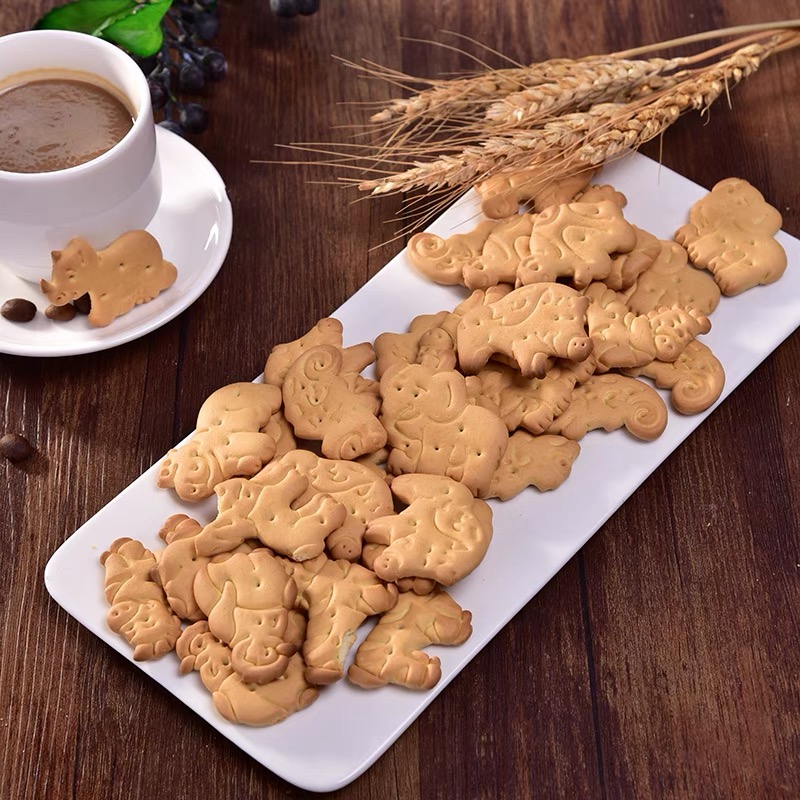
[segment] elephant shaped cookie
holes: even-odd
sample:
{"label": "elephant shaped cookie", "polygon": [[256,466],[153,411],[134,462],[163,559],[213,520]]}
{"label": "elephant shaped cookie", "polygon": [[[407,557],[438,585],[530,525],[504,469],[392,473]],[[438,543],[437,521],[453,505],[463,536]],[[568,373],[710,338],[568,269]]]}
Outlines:
{"label": "elephant shaped cookie", "polygon": [[486,491],[507,445],[508,433],[502,421],[489,410],[469,403],[465,378],[455,370],[435,371],[423,365],[412,365],[390,367],[381,380],[383,402],[381,416],[392,449],[388,461],[389,472],[396,475],[407,473],[427,473],[446,476],[463,483],[476,495]]}
{"label": "elephant shaped cookie", "polygon": [[355,641],[357,629],[368,616],[384,613],[396,605],[398,592],[395,586],[385,584],[371,571],[360,565],[343,560],[330,560],[324,555],[301,564],[281,558],[287,572],[297,582],[299,606],[308,612],[308,624],[303,651],[306,666],[305,677],[313,685],[326,685],[342,679],[346,656]]}
{"label": "elephant shaped cookie", "polygon": [[215,391],[203,404],[198,415],[197,429],[189,441],[169,451],[159,470],[157,481],[160,488],[174,488],[181,500],[198,501],[212,495],[216,485],[235,476],[252,476],[274,457],[277,444],[275,436],[263,431],[281,407],[281,391],[274,386],[250,383],[234,383]]}
{"label": "elephant shaped cookie", "polygon": [[716,184],[710,193],[694,204],[689,213],[689,223],[678,229],[674,238],[686,248],[693,264],[710,271],[723,294],[733,296],[760,284],[770,284],[782,277],[787,265],[786,252],[773,236],[781,229],[782,219],[779,211],[767,203],[761,193],[746,181],[736,178],[729,178]]}
{"label": "elephant shaped cookie", "polygon": [[418,474],[409,474],[396,477],[392,483],[392,494],[408,506],[402,512],[369,521],[365,535],[365,541],[388,546],[374,561],[375,574],[388,581],[411,577],[427,578],[449,587],[472,572],[484,558],[492,537],[492,511],[484,501],[475,498],[466,486],[447,477]]}
{"label": "elephant shaped cookie", "polygon": [[458,357],[462,370],[468,373],[477,373],[494,353],[501,353],[515,360],[523,376],[544,378],[550,355],[583,362],[592,353],[593,343],[584,330],[586,310],[590,301],[571,288],[557,283],[540,283],[518,288],[490,305],[482,305],[472,309],[463,316],[457,328],[456,338]]}
{"label": "elephant shaped cookie", "polygon": [[306,351],[320,345],[325,344],[340,348],[342,347],[343,327],[340,321],[333,318],[323,318],[309,331],[305,335],[294,341],[277,345],[272,349],[265,364],[264,375],[265,383],[282,387],[286,374],[293,363]]}
{"label": "elephant shaped cookie", "polygon": [[517,269],[517,285],[554,282],[558,277],[570,277],[574,288],[581,289],[593,281],[606,279],[612,268],[611,253],[628,253],[635,247],[637,239],[635,230],[623,217],[620,207],[610,200],[597,203],[570,203],[548,208],[535,219],[531,232],[528,251]]}
{"label": "elephant shaped cookie", "polygon": [[207,622],[200,621],[184,629],[176,647],[176,652],[181,660],[180,669],[181,675],[197,670],[204,685],[212,695],[213,704],[222,717],[231,722],[255,726],[268,726],[280,722],[293,713],[308,707],[318,696],[319,690],[309,684],[304,677],[305,665],[299,653],[291,656],[285,672],[279,677],[265,684],[248,683],[232,668],[232,650],[211,633]]}
{"label": "elephant shaped cookie", "polygon": [[423,654],[422,649],[430,644],[457,645],[467,640],[472,633],[471,614],[460,607],[446,592],[440,590],[420,597],[410,592],[400,596],[394,608],[384,614],[356,652],[356,657],[348,672],[348,680],[366,689],[379,688],[390,683],[416,689],[427,690],[436,685],[441,677],[441,659]]}
{"label": "elephant shaped cookie", "polygon": [[194,593],[198,605],[207,618],[210,631],[220,640],[231,647],[231,666],[247,682],[263,684],[278,678],[286,671],[290,658],[298,649],[296,634],[290,626],[290,611],[294,606],[297,594],[297,587],[276,558],[267,549],[258,549],[248,554],[239,553],[218,557],[207,564],[197,573],[194,583]]}
{"label": "elephant shaped cookie", "polygon": [[347,351],[328,345],[322,345],[306,351],[294,362],[286,374],[283,386],[284,414],[292,425],[297,436],[322,442],[322,453],[329,458],[350,460],[378,450],[386,444],[386,433],[377,418],[380,402],[380,398],[376,383],[364,379],[358,374],[375,356],[356,363],[346,357]]}
{"label": "elephant shaped cookie", "polygon": [[155,556],[138,541],[126,537],[115,540],[107,551],[101,555],[100,562],[105,568],[105,595],[110,607],[107,616],[107,622],[112,631],[121,635],[134,647],[134,660],[140,661],[158,658],[173,649],[181,632],[180,621],[170,608],[163,590],[151,577],[157,565]]}
{"label": "elephant shaped cookie", "polygon": [[96,326],[105,326],[137,305],[151,300],[174,283],[177,277],[177,270],[173,264],[163,259],[161,248],[155,238],[144,230],[126,232],[104,250],[96,251],[84,238],[74,237],[63,250],[52,252],[52,276],[50,281],[42,279],[40,288],[52,305],[62,306],[88,293],[91,301],[91,310],[88,316],[89,323]]}

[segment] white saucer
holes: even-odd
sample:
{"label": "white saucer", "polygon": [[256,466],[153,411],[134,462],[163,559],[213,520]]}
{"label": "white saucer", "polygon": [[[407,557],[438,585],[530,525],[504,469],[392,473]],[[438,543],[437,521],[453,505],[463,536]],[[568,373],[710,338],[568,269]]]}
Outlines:
{"label": "white saucer", "polygon": [[[166,258],[178,267],[178,277],[174,285],[150,302],[138,306],[106,327],[97,328],[90,325],[85,316],[78,315],[70,322],[53,322],[40,313],[30,323],[14,323],[0,317],[0,353],[45,357],[73,355],[104,350],[143,336],[174,318],[195,301],[209,285],[221,267],[229,247],[232,230],[232,209],[221,177],[204,155],[181,137],[159,127],[157,131],[158,156],[163,175],[163,196],[157,212],[147,229],[158,239]],[[0,302],[17,297],[30,299],[42,313],[49,303],[35,285],[18,278],[0,265]],[[45,269],[42,277],[50,277]]]}

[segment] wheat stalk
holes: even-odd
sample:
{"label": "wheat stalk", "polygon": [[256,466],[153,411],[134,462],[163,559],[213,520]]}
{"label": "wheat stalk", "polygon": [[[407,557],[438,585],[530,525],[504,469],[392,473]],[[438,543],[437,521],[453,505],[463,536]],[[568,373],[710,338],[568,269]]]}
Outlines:
{"label": "wheat stalk", "polygon": [[[602,56],[551,60],[527,66],[517,64],[450,79],[421,79],[368,62],[361,64],[346,63],[367,78],[385,81],[413,95],[393,100],[371,115],[371,130],[377,137],[375,143],[350,141],[331,144],[294,144],[293,148],[330,157],[317,163],[354,173],[338,178],[345,185],[354,185],[373,196],[421,190],[430,197],[415,206],[416,224],[424,222],[462,191],[494,174],[535,167],[545,174],[572,174],[622,156],[662,133],[683,114],[693,109],[704,113],[721,96],[756,71],[768,56],[800,45],[800,19],[770,25],[743,26]],[[739,37],[690,56],[666,59],[649,56],[660,49],[729,35]]]}

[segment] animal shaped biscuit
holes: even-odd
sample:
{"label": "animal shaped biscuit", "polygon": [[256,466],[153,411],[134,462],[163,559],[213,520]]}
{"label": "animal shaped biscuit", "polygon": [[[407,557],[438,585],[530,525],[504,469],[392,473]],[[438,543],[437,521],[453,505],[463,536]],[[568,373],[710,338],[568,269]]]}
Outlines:
{"label": "animal shaped biscuit", "polygon": [[340,526],[326,537],[326,548],[333,559],[342,558],[353,562],[360,557],[363,543],[363,537],[367,524],[372,519],[392,512],[393,504],[391,492],[384,478],[363,464],[350,461],[324,459],[307,450],[296,450],[286,454],[280,463],[289,465],[309,480],[308,492],[312,495],[324,495],[330,497],[345,509],[346,513]]}
{"label": "animal shaped biscuit", "polygon": [[107,551],[101,555],[100,562],[105,568],[105,595],[110,607],[107,616],[107,622],[111,630],[123,636],[134,648],[134,660],[140,661],[158,658],[173,649],[181,631],[180,621],[170,608],[163,590],[152,578],[151,574],[156,567],[156,557],[138,541],[126,537],[115,540]]}
{"label": "animal shaped biscuit", "polygon": [[310,330],[303,336],[291,342],[277,345],[272,349],[265,364],[264,375],[265,382],[278,387],[282,387],[285,376],[292,364],[306,351],[323,344],[342,348],[343,327],[340,321],[333,318],[323,318]]}
{"label": "animal shaped biscuit", "polygon": [[392,494],[409,506],[399,513],[372,520],[368,524],[364,540],[388,546],[374,561],[374,572],[384,580],[391,581],[407,577],[429,578],[448,587],[471,573],[484,557],[492,537],[492,512],[484,501],[474,498],[467,487],[447,477],[417,474],[399,476],[392,481]]}
{"label": "animal shaped biscuit", "polygon": [[356,652],[355,660],[348,671],[348,680],[366,689],[378,688],[390,683],[416,689],[431,689],[441,679],[441,665],[439,657],[430,657],[421,650],[431,644],[458,645],[467,640],[472,632],[470,612],[463,610],[444,590],[423,596],[407,593],[400,596],[394,608],[383,615]]}
{"label": "animal shaped biscuit", "polygon": [[566,409],[571,401],[572,392],[576,384],[585,382],[595,372],[596,360],[591,357],[582,362],[558,361],[547,372],[543,378],[523,378],[517,369],[504,364],[491,362],[477,375],[467,379],[468,385],[476,380],[477,401],[482,404],[488,399],[510,432],[522,427],[534,434],[542,434],[549,428],[554,419]]}
{"label": "animal shaped biscuit", "polygon": [[580,192],[586,188],[596,170],[588,169],[573,175],[565,174],[559,165],[549,164],[545,167],[537,166],[512,172],[500,172],[477,184],[475,188],[481,199],[481,212],[490,219],[503,219],[517,214],[520,204],[533,200],[535,211],[541,211],[550,206],[569,202]]}
{"label": "animal shaped biscuit", "polygon": [[558,487],[569,477],[572,465],[580,451],[580,445],[562,436],[546,435],[535,436],[521,429],[510,437],[508,448],[493,478],[487,498],[496,497],[504,501],[513,497],[529,486],[534,486],[540,491],[549,491]]}
{"label": "animal shaped biscuit", "polygon": [[589,430],[601,428],[609,432],[624,427],[635,437],[649,441],[658,438],[663,432],[667,423],[667,409],[658,393],[649,386],[632,378],[610,373],[593,376],[585,383],[575,387],[570,405],[563,414],[556,419],[548,433],[560,435],[576,441],[580,440]]}
{"label": "animal shaped biscuit", "polygon": [[[436,581],[428,578],[413,577],[399,578],[393,582],[401,593],[412,591],[418,595],[424,595],[429,594],[435,590],[437,586]],[[374,564],[376,559],[387,549],[387,545],[369,542],[364,544],[361,557],[361,563],[369,569],[374,571]]]}
{"label": "animal shaped biscuit", "polygon": [[404,364],[417,363],[419,353],[420,341],[424,334],[430,330],[436,328],[451,314],[447,311],[442,311],[434,315],[421,315],[412,320],[407,333],[398,333],[384,332],[377,337],[374,343],[376,358],[376,373],[379,379],[389,367],[399,363]]}
{"label": "animal shaped biscuit", "polygon": [[384,375],[380,384],[383,397],[381,420],[388,434],[388,441],[392,449],[388,461],[389,472],[396,475],[419,472],[446,476],[463,483],[476,495],[486,491],[507,444],[508,434],[504,423],[489,410],[470,404],[467,397],[466,380],[456,370],[436,371],[423,365],[392,366]]}
{"label": "animal shaped biscuit", "polygon": [[308,624],[303,653],[306,664],[305,677],[311,683],[322,686],[342,679],[345,659],[355,641],[357,629],[368,616],[384,613],[396,604],[398,596],[397,587],[383,583],[373,572],[360,565],[343,560],[329,560],[324,554],[301,564],[281,558],[287,573],[293,577],[299,590],[299,606],[308,612]]}
{"label": "animal shaped biscuit", "polygon": [[521,258],[528,252],[527,247],[533,224],[533,217],[529,213],[498,221],[484,221],[467,234],[456,234],[445,239],[429,232],[416,234],[409,240],[406,252],[415,268],[425,276],[437,283],[449,285],[463,285],[471,289],[485,288],[501,283],[514,283]]}
{"label": "animal shaped biscuit", "polygon": [[550,356],[557,356],[583,362],[591,354],[593,345],[584,328],[586,310],[590,301],[569,287],[554,283],[541,283],[518,288],[492,304],[474,308],[465,314],[458,326],[456,340],[460,367],[467,373],[477,373],[494,353],[501,353],[514,359],[524,377],[544,377]]}
{"label": "animal shaped biscuit", "polygon": [[610,201],[616,204],[622,209],[627,205],[627,199],[625,195],[617,190],[612,186],[607,184],[601,185],[592,184],[586,190],[577,196],[576,200],[580,202],[587,202],[596,203],[604,201]]}
{"label": "animal shaped biscuit", "polygon": [[716,184],[710,193],[693,205],[689,214],[689,223],[678,229],[674,238],[686,248],[695,266],[710,270],[724,295],[736,295],[759,284],[770,284],[781,277],[787,265],[787,258],[784,249],[774,238],[782,223],[780,212],[765,201],[763,195],[746,181],[736,178],[729,178]]}
{"label": "animal shaped biscuit", "polygon": [[296,711],[306,708],[317,698],[319,691],[306,682],[304,675],[305,667],[302,657],[297,653],[291,657],[285,673],[278,678],[266,684],[247,683],[233,670],[231,649],[210,632],[207,621],[200,621],[184,629],[175,649],[181,661],[180,672],[185,674],[194,670],[198,672],[204,685],[212,694],[213,703],[217,711],[226,719],[232,722],[254,726],[267,726],[280,722]]}
{"label": "animal shaped biscuit", "polygon": [[286,375],[283,386],[284,414],[300,437],[313,440],[321,440],[322,453],[329,458],[350,460],[379,449],[386,444],[386,433],[376,417],[380,406],[380,399],[377,383],[363,379],[358,373],[367,364],[363,364],[356,370],[346,359],[341,349],[328,345],[322,345],[306,351],[293,363]]}
{"label": "animal shaped biscuit", "polygon": [[623,371],[628,375],[635,377],[640,375],[653,379],[658,387],[671,389],[671,402],[677,411],[684,414],[695,414],[706,410],[717,401],[724,387],[725,377],[722,365],[705,344],[695,341],[689,343],[677,360],[671,363],[656,361],[638,368]]}
{"label": "animal shaped biscuit", "polygon": [[634,284],[639,276],[652,265],[661,252],[662,248],[660,240],[653,235],[633,225],[636,235],[636,244],[630,252],[617,255],[612,258],[611,270],[603,281],[608,288],[617,291],[628,289]]}
{"label": "animal shaped biscuit", "polygon": [[233,479],[220,484],[216,490],[218,497],[218,513],[216,519],[204,527],[194,540],[198,554],[209,556],[230,551],[246,540],[256,538],[272,550],[299,560],[314,558],[323,552],[327,536],[342,526],[347,516],[346,508],[328,495],[314,490],[309,476],[296,469],[292,464],[281,459],[268,465],[252,479]]}
{"label": "animal shaped biscuit", "polygon": [[283,674],[288,667],[290,658],[297,650],[296,636],[289,627],[289,612],[296,600],[297,587],[278,561],[265,548],[248,553],[238,553],[220,557],[207,564],[197,573],[194,584],[194,592],[197,603],[208,619],[209,630],[220,640],[231,647],[231,666],[246,682],[267,683]]}
{"label": "animal shaped biscuit", "polygon": [[273,438],[276,444],[274,457],[277,458],[292,450],[296,449],[297,445],[292,426],[285,418],[282,411],[277,411],[270,419],[266,426],[261,429],[261,432],[266,434]]}
{"label": "animal shaped biscuit", "polygon": [[529,249],[517,270],[517,285],[554,282],[559,277],[570,277],[574,287],[580,289],[595,280],[604,280],[612,269],[611,253],[629,253],[636,245],[636,233],[633,227],[624,220],[619,206],[610,200],[597,203],[568,203],[546,209],[534,221],[530,236]]}
{"label": "animal shaped biscuit", "polygon": [[40,287],[52,305],[62,306],[88,293],[92,302],[88,320],[94,326],[106,326],[119,316],[129,311],[137,305],[151,300],[174,283],[177,277],[177,270],[173,264],[164,260],[160,246],[152,235],[143,230],[135,230],[123,234],[104,250],[96,251],[86,240],[79,237],[72,238],[64,250],[52,252],[52,280],[41,280]]}
{"label": "animal shaped biscuit", "polygon": [[642,366],[657,358],[663,361],[674,361],[688,344],[699,334],[709,332],[711,324],[708,318],[693,308],[685,310],[678,306],[654,310],[645,315],[638,315],[630,311],[625,303],[602,283],[592,283],[583,293],[592,300],[586,312],[588,330],[594,344],[593,354],[598,364],[598,373],[613,368],[625,368]]}
{"label": "animal shaped biscuit", "polygon": [[281,391],[273,386],[249,383],[234,383],[215,391],[203,404],[198,415],[196,432],[187,443],[169,451],[159,469],[157,483],[160,488],[174,488],[181,500],[198,501],[211,496],[216,485],[232,477],[253,475],[273,458],[276,448],[276,439],[269,433],[262,432],[281,407]]}
{"label": "animal shaped biscuit", "polygon": [[707,315],[714,311],[720,301],[720,291],[710,274],[688,265],[688,253],[676,242],[660,241],[660,252],[651,266],[644,271],[624,294],[623,298],[630,309],[638,314],[644,314],[662,307],[680,306],[684,308],[694,308]]}

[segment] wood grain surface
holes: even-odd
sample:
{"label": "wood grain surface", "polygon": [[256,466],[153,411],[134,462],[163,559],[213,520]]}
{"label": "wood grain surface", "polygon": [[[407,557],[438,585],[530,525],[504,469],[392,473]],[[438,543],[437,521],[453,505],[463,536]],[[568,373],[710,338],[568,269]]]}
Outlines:
{"label": "wood grain surface", "polygon": [[[266,0],[224,0],[219,45],[230,61],[230,74],[204,100],[212,113],[211,129],[195,141],[226,180],[236,219],[233,241],[224,269],[203,296],[176,320],[138,341],[95,355],[50,360],[0,356],[0,429],[26,434],[39,454],[21,467],[1,462],[0,569],[0,799],[41,798],[271,798],[305,796],[261,767],[66,615],[46,593],[42,573],[49,555],[76,529],[191,429],[199,404],[215,387],[257,375],[272,344],[296,337],[354,293],[398,248],[368,249],[388,238],[384,221],[398,209],[394,200],[358,203],[335,187],[307,184],[317,174],[250,161],[279,157],[274,142],[331,138],[331,125],[359,121],[358,107],[337,101],[385,98],[386,87],[352,77],[330,55],[368,59],[428,75],[466,68],[470,63],[453,52],[410,41],[450,29],[477,38],[523,62],[625,48],[719,26],[788,18],[798,11],[796,0],[671,0],[655,3],[609,0],[605,3],[455,0],[324,0],[318,15],[282,23],[271,16]],[[501,632],[371,770],[335,796],[355,800],[501,798],[796,798],[800,795],[800,505],[800,337],[795,335],[776,351],[642,487],[545,589]],[[706,122],[685,117],[663,139],[663,163],[707,187],[732,174],[751,180],[781,210],[786,231],[800,236],[800,50],[772,60],[734,93],[732,109],[720,101]],[[29,28],[50,0],[2,0],[0,34]]]}

